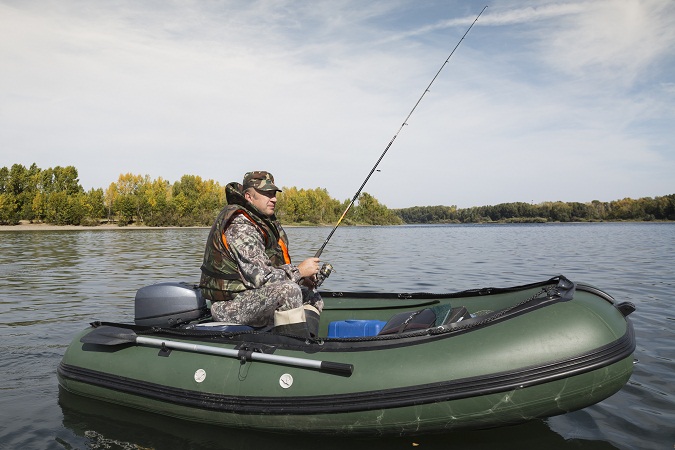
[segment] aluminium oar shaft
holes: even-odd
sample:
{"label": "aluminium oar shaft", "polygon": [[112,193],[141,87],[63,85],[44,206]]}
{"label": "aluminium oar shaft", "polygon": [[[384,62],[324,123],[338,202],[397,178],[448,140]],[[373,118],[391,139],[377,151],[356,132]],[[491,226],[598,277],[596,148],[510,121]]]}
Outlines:
{"label": "aluminium oar shaft", "polygon": [[279,355],[268,354],[256,352],[246,352],[241,350],[229,349],[205,345],[184,342],[137,336],[135,342],[139,344],[156,347],[163,347],[197,353],[209,354],[229,357],[241,359],[243,356],[251,360],[313,369],[345,376],[350,376],[353,370],[353,366],[348,364]]}
{"label": "aluminium oar shaft", "polygon": [[[164,346],[168,348],[196,353],[200,353],[239,358],[243,352],[239,350],[222,348],[218,347],[174,341],[170,341],[154,338],[139,336],[136,339],[136,343],[150,346],[159,347]],[[321,368],[321,361],[307,359],[274,355],[270,355],[262,353],[252,353],[248,356],[253,360],[282,363],[317,369]]]}
{"label": "aluminium oar shaft", "polygon": [[91,344],[95,345],[112,346],[132,344],[186,351],[191,352],[236,358],[240,360],[260,361],[271,363],[318,370],[325,373],[329,373],[348,377],[352,375],[354,368],[352,364],[327,361],[263,353],[249,350],[238,349],[230,349],[208,345],[196,344],[186,342],[140,336],[134,331],[128,328],[109,325],[102,325],[96,327],[88,333],[81,337],[80,342],[87,345]]}
{"label": "aluminium oar shaft", "polygon": [[447,58],[441,66],[419,98],[397,131],[387,145],[375,164],[350,202],[338,221],[314,256],[316,258],[320,257],[324,249],[344,218],[356,201],[367,183],[403,128],[406,124],[426,94],[430,89],[432,85],[464,39],[487,7],[487,4],[476,17],[455,46]]}

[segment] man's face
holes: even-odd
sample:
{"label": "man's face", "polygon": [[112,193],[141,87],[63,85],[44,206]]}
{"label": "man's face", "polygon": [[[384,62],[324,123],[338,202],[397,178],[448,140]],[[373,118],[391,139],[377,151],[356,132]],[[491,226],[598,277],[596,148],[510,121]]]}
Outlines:
{"label": "man's face", "polygon": [[262,191],[255,189],[248,189],[245,194],[245,198],[262,213],[268,217],[274,215],[277,199],[276,197],[277,191]]}

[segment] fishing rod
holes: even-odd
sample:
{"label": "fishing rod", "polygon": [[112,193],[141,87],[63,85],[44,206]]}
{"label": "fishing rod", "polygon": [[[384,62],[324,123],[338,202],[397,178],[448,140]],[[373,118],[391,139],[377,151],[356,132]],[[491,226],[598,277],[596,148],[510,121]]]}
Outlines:
{"label": "fishing rod", "polygon": [[[346,215],[355,203],[366,184],[391,146],[416,109],[440,73],[447,64],[459,46],[487,7],[487,4],[481,11],[471,24],[453,49],[448,57],[437,72],[399,128],[382,153],[379,158],[343,213],[335,226],[314,256],[316,258],[320,257],[324,249]],[[327,271],[330,274],[332,267]]]}

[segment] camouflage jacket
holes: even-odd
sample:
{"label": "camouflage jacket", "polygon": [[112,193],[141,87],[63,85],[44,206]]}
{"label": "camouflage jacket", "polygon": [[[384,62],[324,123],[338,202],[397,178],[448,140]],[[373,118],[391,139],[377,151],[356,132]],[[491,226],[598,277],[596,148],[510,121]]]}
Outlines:
{"label": "camouflage jacket", "polygon": [[233,182],[226,185],[226,191],[228,204],[220,213],[210,231],[205,249],[200,286],[205,297],[214,301],[231,299],[233,294],[249,289],[257,289],[269,283],[287,280],[299,282],[300,274],[296,266],[292,265],[288,251],[288,238],[275,216],[266,217],[244,199],[239,183]]}

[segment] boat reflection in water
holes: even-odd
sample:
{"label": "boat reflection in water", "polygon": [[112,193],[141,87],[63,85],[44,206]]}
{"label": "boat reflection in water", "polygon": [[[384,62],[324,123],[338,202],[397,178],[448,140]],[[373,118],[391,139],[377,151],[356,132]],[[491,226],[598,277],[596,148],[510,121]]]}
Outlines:
{"label": "boat reflection in water", "polygon": [[522,450],[524,442],[533,442],[550,450],[587,449],[615,449],[608,443],[597,441],[567,440],[549,429],[545,421],[535,420],[517,425],[492,429],[441,433],[419,436],[358,438],[334,436],[323,438],[308,434],[290,435],[232,429],[181,420],[84,397],[70,393],[60,387],[59,392],[59,402],[63,415],[63,426],[73,434],[69,436],[62,433],[55,438],[61,448],[111,449],[164,449],[241,450],[255,448],[271,448],[277,450],[293,450],[316,447],[319,441],[323,450],[365,450],[420,447],[428,449],[447,449],[452,442],[451,448],[497,448],[505,450]]}

